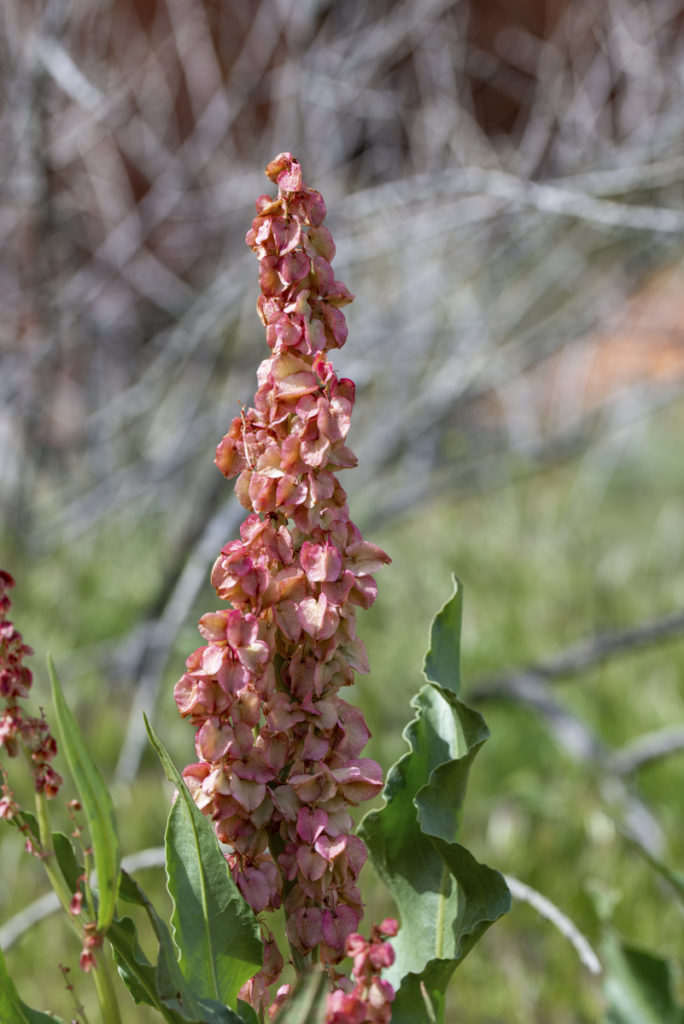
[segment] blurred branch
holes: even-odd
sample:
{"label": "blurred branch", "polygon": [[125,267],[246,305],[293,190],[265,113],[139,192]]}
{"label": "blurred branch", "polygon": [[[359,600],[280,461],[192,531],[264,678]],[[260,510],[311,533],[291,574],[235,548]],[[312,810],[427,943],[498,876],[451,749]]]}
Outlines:
{"label": "blurred branch", "polygon": [[[50,891],[31,903],[8,920],[0,929],[0,948],[4,952],[11,948],[23,934],[33,926],[60,909],[61,905],[57,895],[54,891]],[[165,847],[155,847],[143,850],[127,856],[122,859],[122,868],[132,874],[137,871],[152,867],[163,867],[165,863]]]}
{"label": "blurred branch", "polygon": [[505,696],[507,692],[522,694],[527,682],[553,681],[577,675],[612,658],[684,635],[684,612],[678,612],[626,630],[601,634],[588,641],[575,645],[547,660],[510,674],[484,679],[476,683],[470,693],[471,699],[484,700]]}
{"label": "blurred branch", "polygon": [[143,719],[143,711],[152,719],[165,666],[173,649],[173,643],[181,626],[186,622],[192,605],[207,576],[208,565],[237,526],[242,516],[242,509],[235,503],[228,506],[222,503],[207,521],[204,530],[187,557],[176,567],[177,577],[168,590],[168,597],[160,615],[149,630],[141,631],[139,649],[132,653],[136,663],[133,673],[136,683],[127,727],[115,772],[115,779],[130,784],[137,774],[141,757],[148,741]]}
{"label": "blurred branch", "polygon": [[670,726],[640,736],[627,745],[611,754],[608,760],[609,769],[616,774],[622,776],[630,775],[644,766],[652,762],[666,757],[672,754],[684,751],[684,726]]}
{"label": "blurred branch", "polygon": [[513,897],[532,906],[540,915],[554,925],[563,936],[571,943],[584,966],[594,975],[598,976],[603,972],[599,959],[587,939],[567,916],[552,902],[536,890],[512,876],[506,875],[504,877]]}
{"label": "blurred branch", "polygon": [[656,853],[661,849],[664,841],[662,829],[646,802],[625,783],[622,777],[611,770],[611,752],[605,743],[581,717],[564,706],[551,694],[548,684],[539,677],[519,677],[507,679],[506,685],[499,688],[491,686],[486,689],[477,687],[469,693],[468,699],[476,704],[486,700],[502,700],[520,704],[543,717],[560,746],[575,760],[589,765],[594,769],[598,785],[605,801],[619,804],[621,815],[628,829],[636,835],[644,846]]}

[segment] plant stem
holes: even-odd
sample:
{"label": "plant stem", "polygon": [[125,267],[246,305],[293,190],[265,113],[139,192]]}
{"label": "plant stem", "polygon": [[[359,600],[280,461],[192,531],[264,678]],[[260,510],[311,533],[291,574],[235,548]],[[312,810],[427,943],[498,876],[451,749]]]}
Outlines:
{"label": "plant stem", "polygon": [[70,912],[70,906],[72,894],[56,863],[55,852],[52,843],[52,831],[50,825],[48,803],[44,794],[36,792],[35,798],[36,814],[39,830],[41,853],[41,861],[51,884],[67,914],[68,918],[80,937],[81,929]]}
{"label": "plant stem", "polygon": [[[70,907],[72,894],[57,864],[52,839],[52,832],[50,824],[48,803],[44,793],[36,792],[35,801],[41,851],[41,860],[53,888],[66,912],[70,923],[82,941],[82,930],[80,925],[71,913]],[[104,949],[102,949],[93,976],[102,1018],[103,1024],[122,1024],[118,1003]]]}
{"label": "plant stem", "polygon": [[301,975],[309,971],[312,966],[313,960],[313,954],[309,953],[305,955],[301,954],[290,942],[290,949],[292,957],[292,962],[298,975]]}
{"label": "plant stem", "polygon": [[103,1024],[122,1024],[116,993],[105,949],[101,948],[97,960],[97,965],[93,972],[93,976],[102,1015]]}

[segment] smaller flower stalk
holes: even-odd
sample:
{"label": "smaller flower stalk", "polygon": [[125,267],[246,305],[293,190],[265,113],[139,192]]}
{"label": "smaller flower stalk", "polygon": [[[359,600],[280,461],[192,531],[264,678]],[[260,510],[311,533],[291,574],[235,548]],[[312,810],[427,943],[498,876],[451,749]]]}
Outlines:
{"label": "smaller flower stalk", "polygon": [[[33,654],[33,649],[23,642],[22,636],[7,617],[11,604],[8,592],[14,585],[14,579],[6,570],[0,570],[0,696],[4,701],[4,708],[0,724],[0,750],[4,750],[9,757],[14,757],[23,749],[27,755],[31,766],[35,791],[51,799],[58,793],[62,780],[51,764],[57,752],[57,746],[43,713],[38,717],[27,715],[20,701],[28,698],[32,683],[32,672],[24,663],[24,657]],[[6,781],[3,786],[3,796],[0,800],[0,817],[12,818],[18,809],[11,796]]]}
{"label": "smaller flower stalk", "polygon": [[[379,937],[394,934],[391,921],[374,930],[369,945],[356,933],[363,909],[357,878],[367,856],[363,841],[353,834],[349,808],[375,796],[382,788],[382,771],[374,761],[360,756],[370,734],[361,712],[340,697],[339,691],[369,669],[365,647],[356,634],[356,609],[371,607],[378,591],[373,574],[390,560],[383,550],[365,540],[350,518],[346,494],[336,474],[357,462],[346,442],[355,396],[353,381],[337,377],[327,355],[345,343],[347,330],[342,308],[354,298],[332,272],[335,243],[323,222],[326,211],[321,195],[304,184],[299,163],[286,152],[267,165],[266,174],[279,188],[276,198],[264,194],[256,202],[257,215],[245,240],[259,260],[261,293],[256,304],[272,354],[259,365],[254,405],[236,416],[216,452],[216,465],[228,479],[236,477],[236,494],[248,513],[237,539],[225,544],[212,569],[212,584],[227,607],[202,616],[198,627],[206,643],[190,655],[174,693],[179,712],[195,725],[197,761],[186,768],[183,776],[199,807],[211,817],[218,839],[231,848],[227,858],[236,884],[256,914],[284,908],[293,961],[299,969],[316,957],[332,973],[354,942],[356,1004],[389,1006],[391,988],[377,979],[383,958],[391,963],[391,951]],[[284,960],[264,924],[265,966],[245,987],[241,996],[262,1012],[269,1003],[268,986],[277,981]],[[342,1007],[342,995],[334,994],[334,1022],[386,1021],[385,1009],[363,1018]],[[281,991],[273,1007],[274,1013],[285,994]]]}
{"label": "smaller flower stalk", "polygon": [[[0,765],[3,778],[0,817],[15,822],[26,837],[26,849],[40,858],[52,885],[68,915],[72,926],[82,940],[80,967],[86,973],[95,968],[94,979],[103,1020],[108,1024],[120,1024],[121,1020],[110,974],[105,961],[96,962],[95,950],[102,946],[104,936],[98,932],[95,920],[83,920],[83,898],[81,892],[71,893],[57,864],[53,847],[48,802],[57,796],[63,781],[51,763],[57,752],[57,745],[42,711],[39,717],[27,715],[21,702],[29,696],[33,679],[31,670],[24,664],[25,657],[34,653],[8,618],[11,602],[7,592],[15,585],[10,572],[0,569],[0,696],[4,701],[4,708],[0,722],[0,749],[13,759],[23,750],[31,767],[35,792],[35,815],[39,836],[33,837],[8,784],[4,768]],[[85,875],[79,881],[89,896]],[[93,918],[91,906],[88,917]]]}

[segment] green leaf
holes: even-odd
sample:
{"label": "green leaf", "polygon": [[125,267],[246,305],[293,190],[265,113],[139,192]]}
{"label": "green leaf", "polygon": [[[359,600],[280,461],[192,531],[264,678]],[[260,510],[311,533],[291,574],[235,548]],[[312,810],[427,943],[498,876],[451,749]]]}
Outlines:
{"label": "green leaf", "polygon": [[31,1009],[20,999],[17,990],[8,973],[6,963],[3,955],[0,950],[0,1020],[5,1024],[53,1024],[57,1021],[63,1024],[62,1019],[49,1014]]}
{"label": "green leaf", "polygon": [[609,1005],[604,1024],[684,1024],[684,1008],[675,1004],[672,972],[668,962],[645,951],[634,948],[622,942],[618,935],[612,929],[607,931],[602,944],[602,957],[605,971],[604,990]]}
{"label": "green leaf", "polygon": [[436,615],[431,627],[430,647],[425,657],[424,672],[425,678],[429,681],[451,690],[458,695],[460,691],[460,641],[462,617],[462,588],[457,578],[452,576],[454,591],[451,597]]}
{"label": "green leaf", "polygon": [[277,1016],[278,1024],[323,1024],[325,1017],[327,998],[329,984],[327,975],[321,971],[311,971],[300,979],[294,990],[282,1007]]}
{"label": "green leaf", "polygon": [[83,876],[84,870],[82,866],[78,864],[71,839],[61,832],[52,832],[52,839],[53,847],[57,861],[63,876],[71,892],[75,893],[79,884],[79,879]]}
{"label": "green leaf", "polygon": [[116,896],[119,882],[120,860],[120,849],[112,798],[99,770],[88,753],[76,722],[66,704],[52,660],[48,657],[48,666],[51,680],[53,700],[64,753],[76,786],[85,814],[90,832],[99,894],[97,921],[98,932],[106,932],[114,916]]}
{"label": "green leaf", "polygon": [[238,998],[237,1005],[237,1010],[239,1015],[245,1024],[260,1024],[256,1012],[251,1005]]}
{"label": "green leaf", "polygon": [[[165,1007],[194,1014],[200,1020],[200,1009],[183,976],[177,961],[175,948],[168,928],[140,886],[126,871],[122,869],[119,893],[121,898],[143,908],[149,919],[159,944],[157,964],[155,970],[155,988],[158,999]],[[116,941],[118,933],[114,934],[113,945]],[[186,1020],[183,1015],[176,1019]]]}
{"label": "green leaf", "polygon": [[456,840],[469,772],[476,754],[489,735],[482,716],[465,705],[458,697],[459,676],[457,661],[460,644],[461,592],[456,582],[454,594],[438,614],[432,626],[431,647],[426,659],[426,672],[431,678],[411,702],[418,713],[403,732],[410,749],[389,771],[384,791],[386,806],[365,816],[360,829],[374,866],[394,897],[403,926],[392,943],[397,959],[385,975],[397,990],[392,1019],[408,1023],[433,1012],[437,1021],[444,1020],[444,994],[451,974],[487,928],[510,909],[510,893],[500,873],[479,862]]}
{"label": "green leaf", "polygon": [[[114,959],[120,974],[136,1004],[145,1003],[155,1007],[164,1014],[164,1010],[157,994],[154,966],[150,963],[139,945],[135,923],[128,917],[113,920],[108,933],[108,938],[113,948]],[[176,1019],[169,1014],[167,1020]]]}
{"label": "green leaf", "polygon": [[196,806],[181,776],[150,725],[146,722],[151,741],[159,756],[168,778],[177,786],[178,796],[170,813],[166,833],[166,852],[168,887],[174,903],[172,921],[176,943],[180,951],[180,965],[184,975],[196,994],[235,1008],[239,990],[262,966],[263,948],[257,919],[235,885],[210,823]]}
{"label": "green leaf", "polygon": [[[173,1024],[244,1024],[242,1018],[228,1008],[214,1001],[197,997],[183,975],[176,959],[176,952],[169,930],[140,886],[127,872],[122,871],[119,895],[123,899],[143,908],[146,912],[159,942],[158,962],[154,971],[154,988],[165,1019]],[[112,941],[122,955],[127,957],[127,968],[135,967],[135,952],[133,962],[129,956],[131,951],[130,934],[121,936],[115,927]],[[137,975],[137,980],[149,992],[149,975],[144,970]]]}
{"label": "green leaf", "polygon": [[392,1005],[392,1024],[415,1024],[419,1021],[433,1024],[444,1019],[445,1007],[445,991],[454,969],[453,964],[447,960],[432,960],[420,975],[411,972],[406,975],[402,981]]}
{"label": "green leaf", "polygon": [[[14,816],[10,819],[3,819],[10,825],[25,835],[29,834],[35,839],[40,841],[40,832],[38,822],[34,814],[22,808],[19,813]],[[25,826],[28,826],[28,833],[25,832]]]}

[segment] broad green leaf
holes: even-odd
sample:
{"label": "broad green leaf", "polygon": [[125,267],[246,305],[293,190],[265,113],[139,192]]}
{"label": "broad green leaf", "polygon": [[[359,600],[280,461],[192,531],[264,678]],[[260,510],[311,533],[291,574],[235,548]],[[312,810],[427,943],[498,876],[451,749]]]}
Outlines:
{"label": "broad green leaf", "polygon": [[238,1014],[242,1019],[245,1024],[260,1024],[256,1012],[251,1005],[238,998],[237,1005],[237,1010]]}
{"label": "broad green leaf", "polygon": [[210,823],[196,806],[182,778],[161,742],[147,722],[149,735],[168,777],[178,788],[178,796],[170,813],[166,833],[166,853],[168,888],[174,903],[172,919],[175,940],[180,952],[180,966],[195,994],[235,1008],[239,989],[262,967],[263,949],[257,920],[235,885]]}
{"label": "broad green leaf", "polygon": [[48,658],[53,699],[63,750],[81,801],[89,827],[99,895],[97,919],[98,931],[105,933],[114,916],[116,895],[118,889],[120,865],[120,849],[112,798],[100,772],[87,751],[78,727],[65,701],[52,660]]}
{"label": "broad green leaf", "polygon": [[460,691],[460,641],[462,617],[462,588],[457,578],[452,576],[454,591],[451,597],[437,614],[431,627],[430,647],[426,655],[424,667],[425,678],[429,681],[451,690],[458,695]]}
{"label": "broad green leaf", "polygon": [[27,1006],[20,998],[16,988],[9,975],[4,957],[0,950],[0,1021],[4,1024],[56,1024],[63,1024],[62,1019],[43,1012],[34,1010]]}
{"label": "broad green leaf", "polygon": [[435,686],[425,686],[416,697],[414,704],[420,714],[405,734],[405,738],[413,745],[417,756],[410,761],[410,785],[414,787],[414,800],[422,832],[449,842],[455,842],[459,827],[459,816],[465,797],[469,773],[475,756],[490,735],[482,716],[461,702],[451,691]]}
{"label": "broad green leaf", "polygon": [[684,1024],[684,1008],[677,1005],[674,998],[672,972],[668,962],[645,951],[634,948],[622,942],[613,931],[609,930],[606,934],[602,946],[602,958],[605,972],[604,979],[604,989],[608,1006],[604,1024]]}
{"label": "broad green leaf", "polygon": [[455,967],[449,960],[432,960],[421,974],[409,973],[402,980],[392,1006],[392,1024],[417,1024],[417,1022],[432,1024],[444,1019],[445,1009],[445,991]]}
{"label": "broad green leaf", "polygon": [[277,1015],[278,1024],[323,1024],[325,1019],[327,996],[329,989],[328,976],[322,971],[312,971],[301,978],[290,996]]}
{"label": "broad green leaf", "polygon": [[400,1021],[427,1020],[432,1012],[438,1022],[443,1021],[445,990],[452,972],[488,927],[510,909],[510,894],[501,874],[478,862],[456,839],[471,763],[489,734],[483,719],[458,698],[459,676],[457,662],[460,642],[461,594],[457,583],[454,594],[437,616],[432,627],[431,648],[426,659],[426,673],[431,679],[411,702],[417,713],[403,733],[410,749],[389,771],[384,792],[386,806],[365,816],[360,829],[375,868],[386,883],[396,903],[403,926],[392,943],[397,956],[394,964],[385,975],[398,991],[392,1018]]}
{"label": "broad green leaf", "polygon": [[[403,734],[413,748],[390,770],[385,789],[386,806],[365,816],[360,831],[368,846],[371,859],[395,899],[404,926],[392,943],[398,957],[386,977],[395,985],[409,972],[420,975],[430,961],[448,959],[456,966],[488,926],[510,908],[510,895],[501,874],[477,862],[463,847],[453,841],[471,759],[485,737],[477,726],[477,716],[448,691],[441,693],[433,686],[424,686],[413,702],[419,713]],[[478,740],[473,748],[466,745],[474,737]]]}

